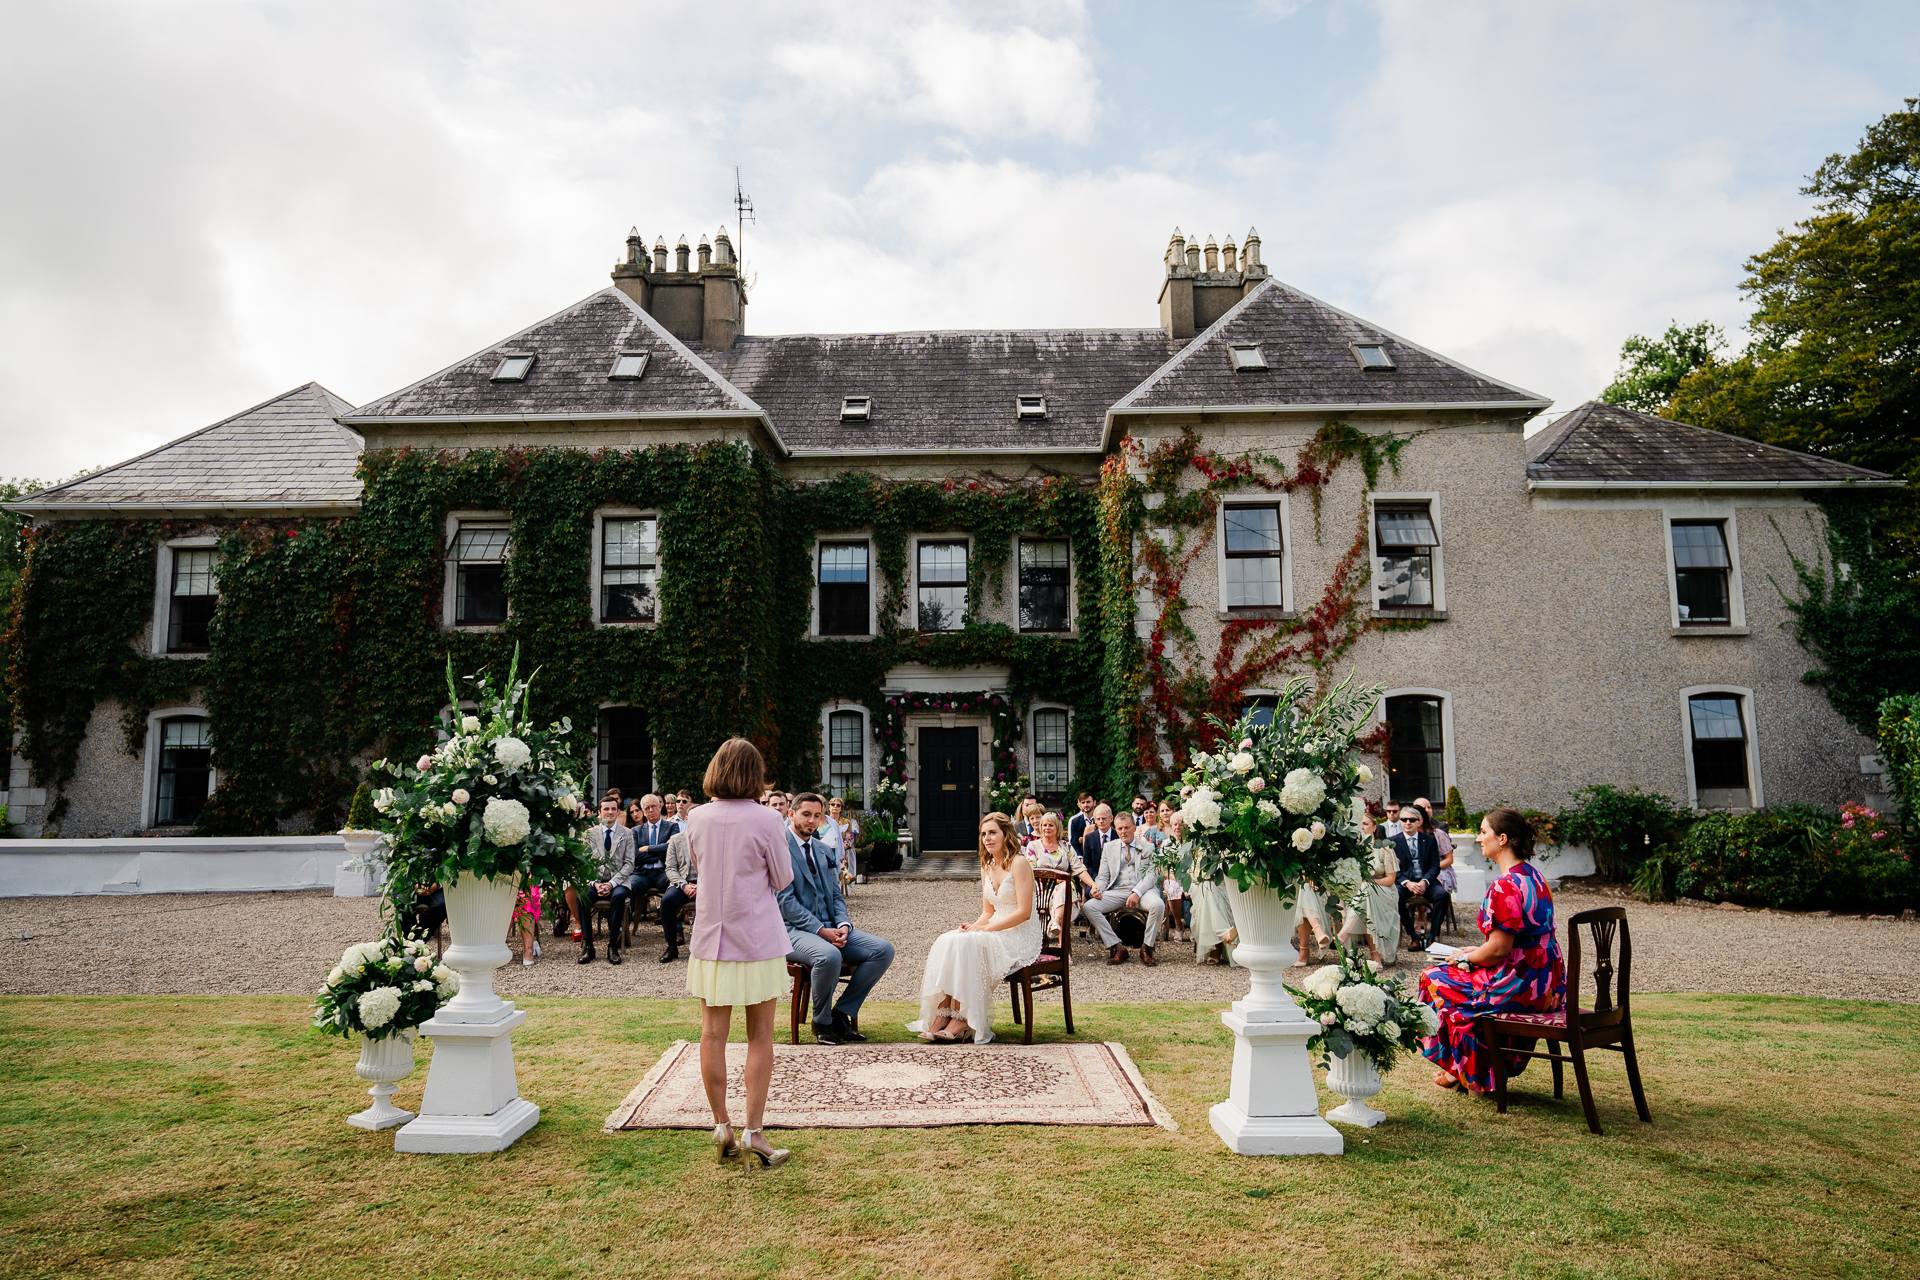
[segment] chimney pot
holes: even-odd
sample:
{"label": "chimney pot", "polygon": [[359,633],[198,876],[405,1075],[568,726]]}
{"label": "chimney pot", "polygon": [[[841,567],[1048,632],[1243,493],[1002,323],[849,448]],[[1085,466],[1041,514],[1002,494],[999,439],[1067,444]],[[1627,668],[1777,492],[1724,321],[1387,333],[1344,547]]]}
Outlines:
{"label": "chimney pot", "polygon": [[1191,272],[1198,273],[1202,268],[1202,245],[1197,241],[1192,241],[1187,244],[1185,253],[1188,268]]}
{"label": "chimney pot", "polygon": [[690,249],[684,233],[679,239],[675,249],[675,271],[686,274],[690,269]]}
{"label": "chimney pot", "polygon": [[632,227],[627,238],[627,264],[645,266],[646,254],[644,240],[637,231],[637,227]]}
{"label": "chimney pot", "polygon": [[712,248],[706,237],[703,234],[697,248],[697,254],[700,266],[703,270],[712,264]]}
{"label": "chimney pot", "polygon": [[653,252],[655,272],[663,274],[668,270],[668,251],[663,238],[657,238]]}
{"label": "chimney pot", "polygon": [[1260,255],[1260,238],[1256,229],[1250,227],[1244,242],[1243,255],[1243,269],[1250,273],[1266,274]]}
{"label": "chimney pot", "polygon": [[723,226],[716,235],[714,242],[715,260],[718,265],[735,265],[736,260],[731,240]]}
{"label": "chimney pot", "polygon": [[1233,239],[1230,234],[1225,240],[1222,249],[1224,271],[1233,272],[1237,270],[1237,249]]}
{"label": "chimney pot", "polygon": [[1210,233],[1205,243],[1204,254],[1207,271],[1211,273],[1219,271],[1219,247]]}

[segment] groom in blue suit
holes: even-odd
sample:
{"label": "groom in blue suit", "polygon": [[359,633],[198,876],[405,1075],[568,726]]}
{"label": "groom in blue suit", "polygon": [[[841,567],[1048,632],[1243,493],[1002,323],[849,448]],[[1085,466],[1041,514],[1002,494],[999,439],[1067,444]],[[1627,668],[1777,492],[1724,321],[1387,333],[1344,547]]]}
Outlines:
{"label": "groom in blue suit", "polygon": [[[811,1025],[818,1043],[829,1045],[866,1041],[857,1024],[859,1011],[867,995],[892,963],[896,950],[887,940],[851,927],[840,883],[839,866],[833,849],[813,835],[826,814],[822,796],[809,792],[793,797],[787,835],[794,878],[777,896],[792,948],[788,960],[811,968],[812,1000]],[[835,1000],[842,968],[851,964],[853,972],[844,992]]]}

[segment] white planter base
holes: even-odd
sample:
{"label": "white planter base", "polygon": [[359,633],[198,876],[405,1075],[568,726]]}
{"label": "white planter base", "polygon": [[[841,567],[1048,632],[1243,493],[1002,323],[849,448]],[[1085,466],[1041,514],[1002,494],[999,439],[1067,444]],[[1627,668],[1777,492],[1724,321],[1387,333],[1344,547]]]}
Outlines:
{"label": "white planter base", "polygon": [[528,1016],[506,1004],[509,1014],[497,1022],[483,1025],[445,1022],[440,1016],[422,1025],[419,1033],[433,1039],[434,1051],[418,1118],[396,1134],[396,1152],[469,1153],[504,1150],[539,1121],[539,1107],[518,1096],[510,1035]]}
{"label": "white planter base", "polygon": [[1214,1105],[1208,1113],[1212,1127],[1230,1149],[1239,1154],[1253,1156],[1343,1155],[1344,1139],[1339,1132],[1318,1115],[1298,1116],[1249,1116],[1229,1099]]}
{"label": "white planter base", "polygon": [[1377,1126],[1387,1118],[1386,1113],[1373,1108],[1364,1099],[1352,1099],[1329,1111],[1326,1116],[1328,1120],[1350,1125],[1369,1128]]}
{"label": "white planter base", "polygon": [[374,1099],[372,1107],[347,1117],[348,1124],[371,1131],[378,1131],[404,1123],[415,1118],[415,1113],[392,1106],[391,1096],[395,1089],[393,1084],[375,1086],[367,1091]]}
{"label": "white planter base", "polygon": [[395,1143],[395,1151],[416,1153],[467,1154],[505,1150],[539,1121],[539,1106],[521,1098],[516,1098],[498,1111],[486,1116],[424,1115],[398,1132]]}

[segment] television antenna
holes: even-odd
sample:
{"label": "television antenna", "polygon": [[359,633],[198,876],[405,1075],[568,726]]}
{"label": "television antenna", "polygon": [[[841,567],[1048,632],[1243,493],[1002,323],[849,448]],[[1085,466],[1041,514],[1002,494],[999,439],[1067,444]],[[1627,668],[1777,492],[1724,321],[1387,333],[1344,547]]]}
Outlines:
{"label": "television antenna", "polygon": [[744,263],[743,244],[743,221],[757,221],[752,200],[743,192],[740,170],[736,165],[736,194],[734,202],[736,207],[736,256]]}

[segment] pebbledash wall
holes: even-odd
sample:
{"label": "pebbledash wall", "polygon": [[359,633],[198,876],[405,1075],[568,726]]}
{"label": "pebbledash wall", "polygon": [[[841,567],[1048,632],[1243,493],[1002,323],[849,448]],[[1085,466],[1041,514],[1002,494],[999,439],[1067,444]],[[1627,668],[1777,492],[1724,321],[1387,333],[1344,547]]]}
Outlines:
{"label": "pebbledash wall", "polygon": [[[1441,608],[1417,617],[1374,610],[1373,547],[1345,614],[1358,636],[1235,690],[1227,712],[1313,667],[1443,702],[1445,778],[1476,808],[1500,802],[1552,809],[1585,783],[1633,785],[1692,799],[1687,696],[1721,690],[1741,699],[1753,802],[1857,800],[1871,749],[1809,685],[1780,591],[1825,548],[1819,496],[1887,478],[1593,405],[1526,439],[1546,403],[1271,280],[1252,240],[1239,263],[1176,237],[1166,254],[1161,329],[747,338],[729,246],[676,265],[634,243],[609,289],[387,398],[356,410],[312,384],[138,459],[14,504],[36,521],[6,655],[16,742],[8,799],[17,836],[187,836],[153,829],[158,720],[203,711],[212,727],[215,794],[197,832],[266,838],[334,828],[369,760],[429,741],[449,653],[463,670],[503,662],[515,643],[542,669],[544,707],[573,716],[590,760],[606,709],[644,709],[657,785],[694,785],[712,745],[733,732],[759,740],[785,786],[814,786],[828,774],[825,728],[834,709],[860,712],[865,787],[904,768],[912,829],[922,832],[919,732],[951,725],[978,731],[982,805],[1002,746],[988,717],[914,706],[898,742],[880,737],[892,697],[993,692],[1012,707],[1015,761],[1031,775],[1035,710],[1069,713],[1068,785],[1118,797],[1182,767],[1195,735],[1129,729],[1142,704],[1137,654],[1169,603],[1151,592],[1135,526],[1115,517],[1153,449],[1192,431],[1213,461],[1178,484],[1213,507],[1174,603],[1188,631],[1179,697],[1200,708],[1247,645],[1301,631],[1377,500],[1423,500],[1439,530]],[[1221,594],[1220,503],[1278,503],[1290,610],[1230,613]],[[659,519],[658,617],[645,625],[604,625],[596,615],[599,518],[644,512]],[[513,526],[508,622],[488,629],[451,626],[449,546],[460,513],[496,515]],[[1668,520],[1722,520],[1733,554],[1734,622],[1718,629],[1677,626]],[[155,653],[170,546],[212,538],[222,554],[213,654],[185,659]],[[58,548],[84,522],[147,538],[148,557],[121,567],[126,607],[101,626]],[[818,635],[818,542],[867,540],[874,634],[852,639]],[[914,546],[922,536],[969,544],[971,618],[958,633],[914,629]],[[1070,628],[1046,635],[1020,632],[1018,548],[1023,535],[1071,542]],[[1338,429],[1391,457],[1370,480],[1358,460],[1310,469],[1312,441]],[[1580,443],[1641,458],[1573,480]],[[608,362],[623,352],[648,353],[643,377],[612,384]],[[537,355],[521,383],[497,378],[503,356]],[[1361,346],[1387,353],[1390,371],[1364,369]],[[683,315],[697,279],[711,313]],[[871,397],[871,418],[850,418],[848,397]],[[299,601],[274,620],[276,583]],[[1207,294],[1198,325],[1181,289]]]}

